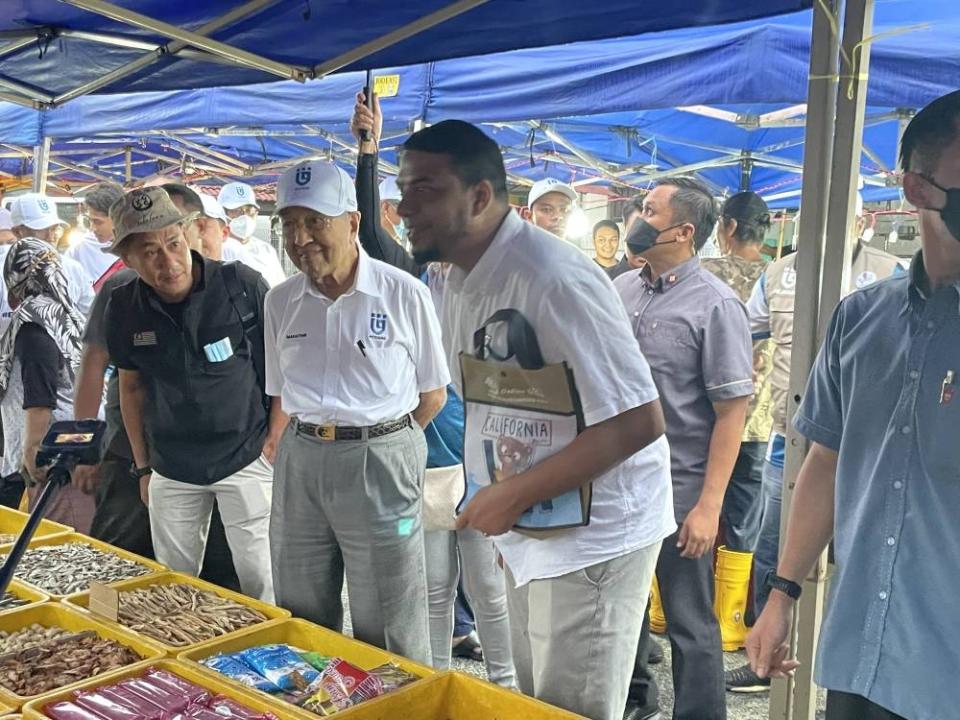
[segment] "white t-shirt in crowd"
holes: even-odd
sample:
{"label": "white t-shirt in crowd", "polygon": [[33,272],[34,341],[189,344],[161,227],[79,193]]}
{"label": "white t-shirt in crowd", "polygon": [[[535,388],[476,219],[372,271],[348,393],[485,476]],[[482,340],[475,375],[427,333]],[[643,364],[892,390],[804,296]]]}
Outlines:
{"label": "white t-shirt in crowd", "polygon": [[[586,425],[594,425],[659,398],[648,364],[640,351],[620,299],[603,270],[575,248],[509,212],[486,252],[468,276],[456,266],[450,269],[443,298],[442,325],[448,362],[458,388],[462,389],[459,360],[460,351],[472,352],[474,333],[498,310],[510,308],[520,311],[535,329],[545,363],[566,362],[572,369],[582,403]],[[561,576],[623,555],[669,537],[675,530],[669,448],[665,435],[593,481],[591,523],[547,538],[533,538],[512,532],[493,538],[519,587],[533,580]]]}
{"label": "white t-shirt in crowd", "polygon": [[359,262],[354,289],[332,301],[316,289],[305,273],[298,273],[270,291],[265,300],[266,394],[281,398],[283,410],[303,422],[349,426],[370,426],[401,418],[419,406],[419,393],[445,388],[450,379],[444,355],[439,323],[428,288],[410,274],[371,258],[359,247]]}
{"label": "white t-shirt in crowd", "polygon": [[[78,261],[61,254],[61,263],[68,282],[68,293],[82,315],[87,316],[95,298],[95,293],[93,286],[95,279],[91,279],[88,273]],[[111,260],[111,264],[116,261],[115,257]]]}
{"label": "white t-shirt in crowd", "polygon": [[267,282],[270,287],[275,287],[280,284],[287,278],[283,269],[277,252],[270,244],[255,237],[243,244],[231,235],[222,245],[222,258],[224,262],[238,261],[259,272]]}
{"label": "white t-shirt in crowd", "polygon": [[110,247],[110,243],[100,243],[93,234],[87,234],[64,252],[64,256],[76,261],[83,267],[90,279],[91,285],[101,278],[106,271],[116,262],[117,257],[103,251]]}

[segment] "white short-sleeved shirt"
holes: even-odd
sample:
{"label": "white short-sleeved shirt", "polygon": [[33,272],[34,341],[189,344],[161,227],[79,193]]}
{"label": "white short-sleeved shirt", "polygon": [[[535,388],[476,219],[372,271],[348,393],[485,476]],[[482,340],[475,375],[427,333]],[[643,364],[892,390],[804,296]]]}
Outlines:
{"label": "white short-sleeved shirt", "polygon": [[[546,363],[568,362],[573,371],[588,427],[659,398],[649,367],[641,353],[621,301],[603,270],[579,251],[510,212],[493,241],[469,275],[454,266],[447,277],[442,312],[444,343],[451,371],[460,390],[459,352],[472,352],[473,333],[499,309],[518,309],[534,327]],[[591,523],[542,540],[511,532],[494,539],[519,586],[535,579],[557,577],[618,557],[661,540],[675,532],[669,449],[664,436],[594,480]]]}
{"label": "white short-sleeved shirt", "polygon": [[92,285],[96,279],[91,279],[88,273],[78,261],[66,256],[61,256],[61,265],[68,282],[68,293],[82,315],[86,318],[91,308],[96,295]]}
{"label": "white short-sleeved shirt", "polygon": [[86,235],[64,252],[64,256],[74,260],[81,265],[90,279],[91,285],[101,278],[106,271],[115,263],[118,257],[104,251],[109,248],[111,243],[101,243],[92,235]]}
{"label": "white short-sleeved shirt", "polygon": [[238,261],[259,272],[271,287],[275,287],[284,281],[286,277],[276,250],[268,243],[257,238],[251,238],[247,243],[242,243],[232,236],[223,243],[222,250],[222,258],[223,262]]}
{"label": "white short-sleeved shirt", "polygon": [[419,406],[419,394],[446,387],[450,380],[442,345],[439,322],[427,287],[408,273],[371,258],[360,248],[355,288],[333,301],[318,291],[304,273],[298,273],[267,293],[265,304],[266,394],[280,397],[284,411],[304,422],[348,426],[370,426],[400,418]]}

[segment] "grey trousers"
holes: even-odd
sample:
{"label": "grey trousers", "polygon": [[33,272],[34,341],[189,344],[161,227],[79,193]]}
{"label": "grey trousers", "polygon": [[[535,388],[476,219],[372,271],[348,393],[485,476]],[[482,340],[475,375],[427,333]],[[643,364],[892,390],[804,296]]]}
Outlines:
{"label": "grey trousers", "polygon": [[507,594],[515,664],[521,692],[595,720],[621,720],[625,709],[633,664],[645,609],[661,543],[657,542],[623,556],[555,578],[536,580],[516,589],[512,575],[507,568]]}
{"label": "grey trousers", "polygon": [[429,637],[423,533],[421,523],[421,499],[427,452],[424,434],[418,425],[382,437],[359,441],[325,441],[298,435],[291,423],[283,435],[276,458],[272,520],[270,530],[276,602],[297,615],[339,632],[343,626],[343,610],[341,598],[344,571],[348,586],[354,637],[426,665],[431,661]]}

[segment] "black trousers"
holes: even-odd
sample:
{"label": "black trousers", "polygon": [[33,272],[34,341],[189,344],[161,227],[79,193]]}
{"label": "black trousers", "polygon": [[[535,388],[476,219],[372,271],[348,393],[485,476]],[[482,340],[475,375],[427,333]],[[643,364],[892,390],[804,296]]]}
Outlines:
{"label": "black trousers", "polygon": [[861,696],[838,691],[829,690],[827,694],[826,720],[906,720],[901,716],[893,713]]}
{"label": "black trousers", "polygon": [[[91,531],[91,537],[149,558],[154,558],[149,514],[140,497],[139,484],[129,476],[131,461],[119,455],[108,452],[101,464],[95,511]],[[218,508],[215,504],[200,578],[239,592],[240,587]]]}
{"label": "black trousers", "polygon": [[[662,603],[667,620],[667,632],[672,652],[672,672],[675,698],[673,720],[726,720],[726,706],[723,662],[720,629],[713,610],[714,578],[712,552],[696,560],[682,558],[676,545],[678,532],[664,540],[656,570]],[[638,703],[645,704],[656,698],[656,684],[645,665],[649,651],[650,635],[646,619],[638,648],[636,668],[631,696]]]}

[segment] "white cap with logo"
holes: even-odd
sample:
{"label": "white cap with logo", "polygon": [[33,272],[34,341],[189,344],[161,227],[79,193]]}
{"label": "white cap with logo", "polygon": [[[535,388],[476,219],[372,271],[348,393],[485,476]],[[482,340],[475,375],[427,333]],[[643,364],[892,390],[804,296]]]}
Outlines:
{"label": "white cap with logo", "polygon": [[559,180],[552,178],[546,178],[538,181],[531,187],[528,197],[528,208],[532,208],[533,204],[539,199],[545,195],[552,192],[557,192],[563,194],[573,202],[578,201],[578,195],[575,189],[569,185]]}
{"label": "white cap with logo", "polygon": [[25,226],[33,230],[42,230],[57,225],[66,224],[58,217],[56,203],[44,195],[35,193],[27,193],[14,199],[11,204],[11,213],[13,226]]}
{"label": "white cap with logo", "polygon": [[222,221],[225,224],[229,224],[230,221],[225,212],[221,204],[211,196],[203,192],[196,187],[195,190],[200,197],[203,208],[203,214],[208,217]]}
{"label": "white cap with logo", "polygon": [[379,194],[381,200],[395,201],[398,202],[402,199],[402,194],[398,186],[396,177],[392,176],[388,176],[379,184]]}
{"label": "white cap with logo", "polygon": [[353,181],[347,173],[332,163],[317,161],[305,161],[287,170],[280,176],[277,186],[277,212],[289,207],[304,207],[330,217],[337,217],[348,211],[356,211],[358,207],[355,189]]}
{"label": "white cap with logo", "polygon": [[224,185],[218,196],[217,201],[223,208],[230,210],[250,205],[260,208],[259,207],[254,190],[250,185],[239,182],[232,182]]}

